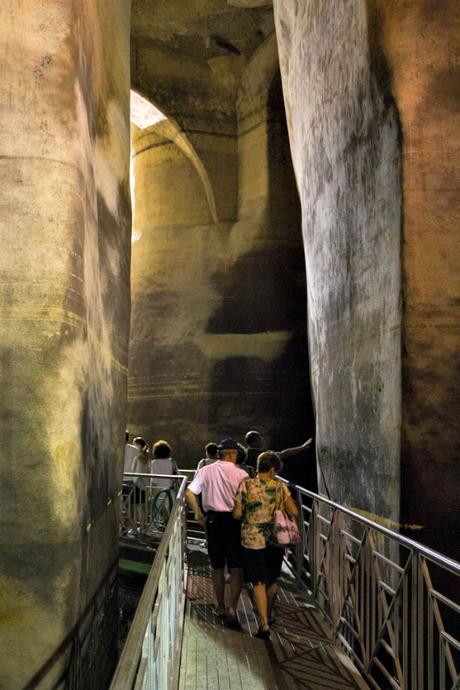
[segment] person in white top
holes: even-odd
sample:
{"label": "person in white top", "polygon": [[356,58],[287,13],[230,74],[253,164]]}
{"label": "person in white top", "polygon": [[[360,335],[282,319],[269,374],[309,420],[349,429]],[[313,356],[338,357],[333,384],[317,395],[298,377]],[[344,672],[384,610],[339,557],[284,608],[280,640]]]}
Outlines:
{"label": "person in white top", "polygon": [[[151,462],[151,473],[157,475],[178,475],[178,470],[175,460],[171,456],[171,447],[166,441],[160,440],[155,443],[153,447],[153,458]],[[152,480],[155,486],[162,489],[170,489],[174,480],[167,478],[161,479],[156,477]]]}
{"label": "person in white top", "polygon": [[125,445],[124,468],[124,473],[131,472],[132,465],[133,461],[139,452],[139,448],[135,445],[129,443],[129,433],[130,432],[126,431],[125,438]]}
{"label": "person in white top", "polygon": [[219,454],[218,447],[216,443],[210,442],[205,447],[205,457],[200,460],[197,466],[197,471],[203,467],[207,466],[216,462],[219,458]]}
{"label": "person in white top", "polygon": [[[227,437],[218,444],[220,459],[198,470],[186,493],[187,498],[197,521],[206,526],[209,556],[213,570],[213,584],[218,606],[218,615],[227,621],[228,628],[241,629],[236,612],[237,606],[243,583],[242,576],[241,522],[233,518],[234,499],[241,481],[248,476],[246,472],[236,465],[238,454],[237,442]],[[231,593],[230,607],[225,608],[225,569],[226,565],[231,575],[230,587]],[[198,502],[197,495],[201,495],[202,505],[206,515],[205,519]]]}
{"label": "person in white top", "polygon": [[[150,485],[150,480],[146,477],[134,477],[134,500],[137,507],[137,518],[139,522],[139,528],[145,527],[147,506],[147,497],[146,488]],[[150,474],[149,448],[145,440],[141,437],[136,437],[133,442],[139,450],[137,455],[132,462],[131,472],[142,474]]]}

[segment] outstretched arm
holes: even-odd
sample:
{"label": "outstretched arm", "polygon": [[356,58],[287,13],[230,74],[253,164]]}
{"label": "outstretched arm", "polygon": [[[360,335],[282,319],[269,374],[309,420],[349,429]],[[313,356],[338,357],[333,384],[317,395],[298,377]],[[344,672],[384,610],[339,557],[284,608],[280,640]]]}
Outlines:
{"label": "outstretched arm", "polygon": [[309,449],[313,441],[313,438],[309,438],[305,443],[300,446],[285,449],[279,452],[278,454],[280,458],[283,462],[289,457],[297,454],[305,450]]}

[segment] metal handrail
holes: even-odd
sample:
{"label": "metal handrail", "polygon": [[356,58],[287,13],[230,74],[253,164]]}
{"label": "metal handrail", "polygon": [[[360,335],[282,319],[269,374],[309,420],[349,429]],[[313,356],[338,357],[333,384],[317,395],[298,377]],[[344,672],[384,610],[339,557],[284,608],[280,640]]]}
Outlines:
{"label": "metal handrail", "polygon": [[122,477],[132,477],[136,478],[140,477],[152,479],[152,478],[163,479],[169,479],[176,480],[179,478],[183,478],[186,471],[180,470],[178,474],[168,474],[148,473],[144,473],[124,472]]}
{"label": "metal handrail", "polygon": [[460,563],[443,555],[442,554],[396,532],[339,504],[329,499],[310,491],[299,485],[293,483],[278,475],[277,479],[289,486],[289,488],[318,501],[336,510],[340,510],[344,514],[353,519],[379,532],[406,547],[419,552],[426,558],[456,575],[460,576]]}
{"label": "metal handrail", "polygon": [[[309,590],[319,610],[329,619],[336,642],[351,659],[372,688],[379,690],[390,688],[397,690],[454,690],[460,687],[460,644],[455,626],[460,623],[460,606],[450,598],[451,592],[445,588],[446,575],[459,582],[460,564],[449,558],[331,500],[277,477],[297,493],[302,544],[288,551],[287,562],[301,587]],[[180,570],[184,568],[182,551],[178,568],[170,565],[172,550],[177,554],[178,537],[184,541],[186,512],[184,492],[194,470],[180,470],[181,487],[142,596],[110,690],[172,690],[177,686],[179,653],[173,664],[171,649],[180,650],[183,629],[184,595]],[[149,474],[127,473],[126,476],[153,477]],[[159,653],[165,635],[167,651]],[[163,613],[172,606],[172,613]]]}
{"label": "metal handrail", "polygon": [[[143,542],[156,541],[162,536],[169,517],[172,501],[172,493],[171,486],[178,481],[178,475],[153,473],[125,472],[123,476],[123,490],[118,494],[122,496],[121,505],[120,538],[136,538]],[[136,485],[135,480],[140,478],[146,481],[139,488],[143,491],[139,496],[136,492]],[[162,486],[161,482],[166,481],[170,486]],[[126,494],[125,490],[126,483],[130,488]]]}
{"label": "metal handrail", "polygon": [[[161,671],[162,682],[158,683],[158,673],[149,667],[153,644],[144,644],[153,626],[153,617],[158,615],[158,608],[165,604],[157,601],[160,581],[169,565],[169,558],[173,540],[180,539],[183,550],[184,524],[184,497],[187,480],[184,475],[155,475],[139,473],[125,473],[124,476],[153,478],[158,477],[175,479],[181,482],[169,520],[158,548],[148,577],[145,584],[132,624],[109,690],[130,690],[136,688],[156,688],[163,690],[168,690],[176,685],[173,679],[176,672],[170,667],[178,661],[169,657],[165,660],[167,668]],[[183,581],[183,573],[184,561],[182,552],[180,580]],[[182,586],[182,592],[175,592],[174,595],[185,599],[185,594]],[[184,607],[182,602],[179,612],[179,617],[183,617]],[[144,647],[148,647],[144,660],[142,659]],[[150,684],[144,680],[155,677],[154,681]],[[181,625],[181,620],[176,621]]]}
{"label": "metal handrail", "polygon": [[299,510],[299,526],[302,532],[302,544],[288,552],[287,563],[300,585],[312,594],[317,606],[330,621],[335,640],[358,668],[369,685],[377,690],[392,688],[399,690],[455,690],[460,687],[460,606],[450,597],[459,593],[460,563],[326,498],[278,477],[296,493]]}

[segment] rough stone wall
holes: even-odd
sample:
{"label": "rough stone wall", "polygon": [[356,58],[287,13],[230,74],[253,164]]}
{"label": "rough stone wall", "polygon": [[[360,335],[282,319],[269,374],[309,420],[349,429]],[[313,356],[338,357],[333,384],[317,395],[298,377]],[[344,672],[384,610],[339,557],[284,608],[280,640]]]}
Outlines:
{"label": "rough stone wall", "polygon": [[[160,61],[153,72],[138,71],[150,92],[186,138],[206,172],[217,213],[214,218],[194,158],[174,144],[176,135],[161,125],[134,138],[135,218],[132,269],[133,303],[130,352],[129,425],[131,431],[144,434],[149,440],[164,436],[172,443],[179,464],[192,467],[201,456],[205,442],[230,434],[240,439],[250,427],[260,428],[275,447],[304,440],[312,421],[309,399],[305,323],[304,261],[301,242],[299,205],[289,152],[274,36],[270,37],[246,66],[237,55],[233,67],[228,57],[219,62],[219,80],[214,72],[212,84],[220,84],[220,102],[215,88],[210,88],[207,70],[198,84],[197,67],[192,62],[188,87],[166,89]],[[168,62],[168,75],[174,74],[173,85],[178,85],[177,72]],[[170,104],[163,98],[168,91]]]}
{"label": "rough stone wall", "polygon": [[223,237],[228,233],[228,225],[213,223],[202,183],[192,162],[171,139],[159,134],[156,126],[153,131],[135,131],[133,138],[133,171],[135,183],[132,264],[132,309],[129,357],[129,403],[128,428],[135,433],[142,433],[150,442],[164,437],[172,444],[175,456],[180,464],[192,465],[207,439],[209,372],[206,344],[202,342],[210,306],[217,297],[209,287],[208,276],[214,257],[221,253]]}
{"label": "rough stone wall", "polygon": [[458,332],[460,295],[459,238],[460,216],[460,177],[458,161],[460,120],[460,4],[454,0],[411,2],[380,1],[375,9],[380,29],[378,38],[390,66],[392,89],[397,102],[401,120],[403,164],[403,230],[402,259],[404,302],[403,316],[402,405],[402,523],[418,526],[416,537],[460,560],[460,532],[458,501],[460,486],[458,467],[460,452],[458,421],[460,417],[460,398],[458,386],[459,350]]}
{"label": "rough stone wall", "polygon": [[398,116],[389,92],[384,64],[375,56],[370,40],[371,29],[365,1],[325,2],[318,0],[278,0],[274,2],[281,70],[294,165],[301,200],[308,283],[308,323],[312,382],[316,411],[318,456],[321,486],[340,502],[399,522],[400,446],[400,324],[400,210],[401,196]]}
{"label": "rough stone wall", "polygon": [[278,64],[276,38],[273,33],[255,52],[242,74],[237,96],[239,199],[238,219],[231,230],[226,269],[214,275],[212,280],[223,300],[209,320],[208,329],[212,337],[224,339],[231,346],[225,358],[216,363],[213,376],[215,389],[221,393],[214,407],[214,425],[233,418],[232,428],[238,436],[246,427],[260,428],[269,447],[280,448],[303,441],[312,429],[313,418],[310,399],[306,331],[306,298],[304,285],[305,267],[301,241],[299,201],[288,146],[288,138]]}
{"label": "rough stone wall", "polygon": [[[4,0],[0,7],[0,39],[2,47],[0,90],[0,212],[1,334],[0,495],[1,511],[0,532],[1,570],[0,687],[21,689],[55,652],[76,622],[113,565],[117,550],[117,491],[121,475],[129,317],[129,248],[130,218],[128,176],[129,145],[129,4],[111,0],[51,0],[44,2]],[[100,636],[99,688],[105,686],[115,630],[110,630],[110,638]],[[41,684],[49,688],[68,655],[68,647]]]}

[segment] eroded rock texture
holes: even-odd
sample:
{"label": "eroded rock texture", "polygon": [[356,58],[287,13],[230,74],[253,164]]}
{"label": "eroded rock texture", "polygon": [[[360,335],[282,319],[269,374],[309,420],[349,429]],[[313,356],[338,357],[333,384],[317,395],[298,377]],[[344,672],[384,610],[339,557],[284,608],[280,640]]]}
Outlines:
{"label": "eroded rock texture", "polygon": [[151,440],[164,436],[173,444],[178,464],[192,467],[201,456],[205,442],[232,435],[240,439],[249,428],[259,428],[276,448],[303,440],[313,424],[309,396],[305,319],[304,263],[300,229],[300,211],[289,152],[271,9],[238,11],[219,1],[205,23],[200,24],[189,5],[170,17],[162,2],[148,12],[154,38],[144,36],[147,9],[138,3],[134,5],[133,84],[163,110],[170,122],[134,133],[135,214],[132,271],[133,301],[129,372],[129,428]]}
{"label": "eroded rock texture", "polygon": [[309,331],[313,387],[316,406],[319,459],[324,475],[322,482],[337,500],[405,524],[422,527],[411,535],[459,556],[453,537],[458,518],[455,479],[458,439],[453,429],[459,418],[458,394],[453,383],[458,364],[455,353],[458,276],[452,252],[459,221],[458,173],[453,152],[458,144],[458,64],[452,57],[458,50],[458,2],[354,2],[324,3],[317,0],[275,0],[275,15],[286,106],[295,171],[301,196],[309,294]]}
{"label": "eroded rock texture", "polygon": [[[0,82],[0,229],[4,250],[0,253],[2,330],[0,335],[2,408],[0,423],[1,582],[0,687],[10,689],[23,688],[54,654],[107,577],[117,556],[117,492],[121,473],[129,316],[129,248],[130,220],[128,178],[129,146],[129,4],[108,0],[21,2],[6,0],[0,6],[0,37],[2,45],[2,76]],[[83,669],[74,668],[85,688],[85,674],[94,673],[92,686],[104,687],[113,657],[116,603],[108,596],[105,609],[96,615],[100,627],[90,646],[97,659],[97,665],[82,657]],[[70,645],[56,657],[52,672],[44,672],[41,687],[51,687],[69,658]]]}
{"label": "eroded rock texture", "polygon": [[309,330],[312,376],[317,414],[317,447],[323,474],[322,483],[338,501],[399,520],[400,381],[400,181],[397,110],[387,92],[380,66],[373,63],[369,45],[369,26],[364,2],[327,3],[289,0],[275,5],[281,64],[294,161],[302,203],[309,295]]}

